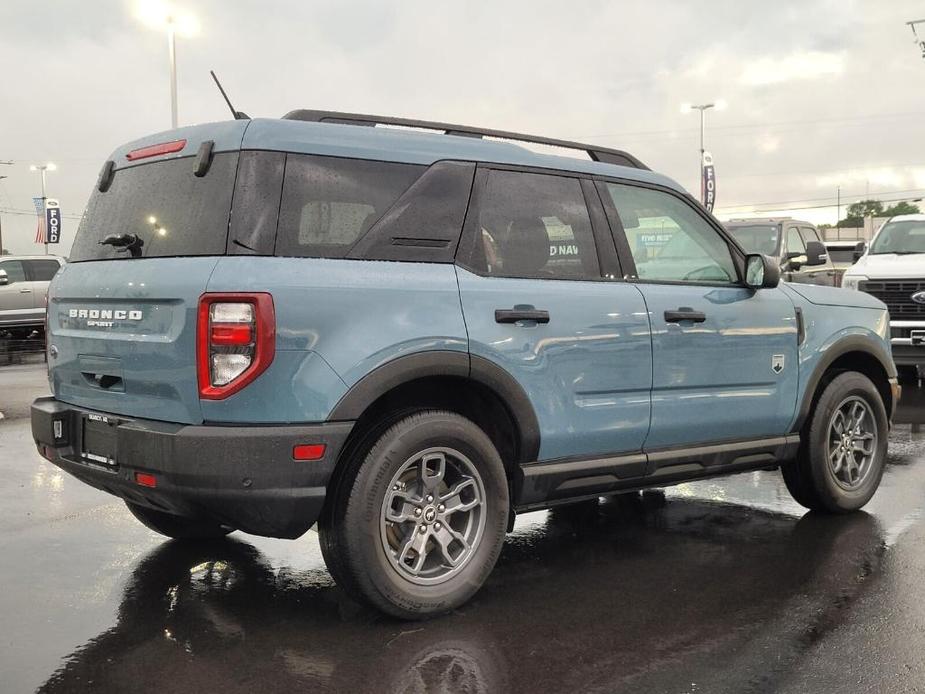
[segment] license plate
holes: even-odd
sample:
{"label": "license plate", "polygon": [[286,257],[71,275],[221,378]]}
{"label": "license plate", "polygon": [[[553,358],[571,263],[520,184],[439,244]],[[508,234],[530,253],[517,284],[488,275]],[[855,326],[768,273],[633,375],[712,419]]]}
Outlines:
{"label": "license plate", "polygon": [[109,467],[116,467],[116,446],[117,438],[115,422],[102,415],[91,415],[83,417],[81,455],[86,462]]}

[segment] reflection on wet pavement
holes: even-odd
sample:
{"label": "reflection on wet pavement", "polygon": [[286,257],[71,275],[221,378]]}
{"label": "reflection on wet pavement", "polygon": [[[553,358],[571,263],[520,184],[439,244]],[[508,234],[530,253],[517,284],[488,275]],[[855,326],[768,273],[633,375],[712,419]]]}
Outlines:
{"label": "reflection on wet pavement", "polygon": [[[79,648],[43,686],[42,691],[70,691],[91,683],[96,691],[146,690],[194,690],[251,691],[256,687],[365,691],[554,691],[634,686],[648,691],[677,682],[682,673],[716,670],[713,658],[723,657],[727,668],[772,644],[763,660],[765,667],[784,668],[804,647],[806,614],[814,614],[812,629],[822,629],[838,615],[838,601],[847,601],[882,555],[881,530],[868,513],[839,518],[775,514],[698,499],[673,498],[650,493],[540,514],[510,538],[488,586],[459,613],[426,623],[400,623],[353,604],[336,588],[323,568],[295,569],[273,566],[251,542],[239,539],[198,546],[172,542],[161,544],[137,563],[124,590],[115,625]],[[747,666],[733,683],[747,685],[757,673]]]}

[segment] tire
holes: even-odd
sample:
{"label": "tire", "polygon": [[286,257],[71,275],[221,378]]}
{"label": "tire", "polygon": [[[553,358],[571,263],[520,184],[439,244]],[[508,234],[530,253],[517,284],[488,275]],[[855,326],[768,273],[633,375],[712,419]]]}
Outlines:
{"label": "tire", "polygon": [[[843,372],[825,386],[801,434],[801,443],[796,460],[781,467],[785,483],[793,498],[801,505],[812,510],[833,513],[844,513],[858,510],[868,502],[878,487],[884,470],[887,450],[888,424],[886,409],[876,388],[866,376],[856,372]],[[853,425],[856,417],[861,424],[858,430]],[[845,432],[846,439],[840,439],[839,428]],[[840,451],[840,440],[847,448]],[[863,416],[853,414],[863,411]],[[856,450],[859,445],[865,450]]]}
{"label": "tire", "polygon": [[351,596],[398,618],[419,619],[451,611],[468,600],[482,585],[498,560],[505,536],[509,507],[508,486],[501,458],[488,436],[470,420],[449,411],[428,410],[405,416],[384,430],[364,454],[362,445],[354,449],[333,489],[328,510],[319,521],[319,533],[326,562],[336,581]]}
{"label": "tire", "polygon": [[215,539],[221,538],[232,532],[232,528],[209,521],[170,514],[145,507],[126,501],[128,509],[136,519],[148,528],[158,533],[174,539],[196,540]]}

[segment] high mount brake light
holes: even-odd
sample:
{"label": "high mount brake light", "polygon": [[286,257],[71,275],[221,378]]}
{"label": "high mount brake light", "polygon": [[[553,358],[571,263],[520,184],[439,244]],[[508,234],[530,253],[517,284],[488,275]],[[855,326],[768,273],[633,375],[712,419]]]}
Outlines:
{"label": "high mount brake light", "polygon": [[197,367],[200,398],[210,400],[224,399],[245,387],[269,366],[275,356],[275,314],[272,296],[267,293],[208,293],[200,296],[197,331]]}
{"label": "high mount brake light", "polygon": [[178,152],[185,148],[187,141],[185,138],[180,140],[156,144],[133,150],[126,154],[126,159],[131,161]]}

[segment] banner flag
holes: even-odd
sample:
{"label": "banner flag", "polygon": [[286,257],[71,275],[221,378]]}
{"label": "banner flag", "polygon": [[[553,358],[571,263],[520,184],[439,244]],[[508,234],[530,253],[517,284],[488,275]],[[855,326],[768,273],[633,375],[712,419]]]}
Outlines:
{"label": "banner flag", "polygon": [[712,213],[714,207],[716,194],[716,184],[712,153],[704,151],[702,165],[702,197],[703,203],[708,212]]}

